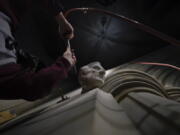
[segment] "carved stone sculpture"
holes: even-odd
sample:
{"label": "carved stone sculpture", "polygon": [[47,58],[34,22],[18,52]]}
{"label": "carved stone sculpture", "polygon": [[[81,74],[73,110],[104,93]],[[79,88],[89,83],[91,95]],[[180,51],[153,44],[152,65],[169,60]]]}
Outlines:
{"label": "carved stone sculpture", "polygon": [[98,88],[104,84],[105,74],[105,69],[101,66],[100,62],[94,62],[92,63],[91,63],[82,67],[80,70],[79,75],[79,81],[82,87],[82,93],[88,92],[89,91],[95,88]]}

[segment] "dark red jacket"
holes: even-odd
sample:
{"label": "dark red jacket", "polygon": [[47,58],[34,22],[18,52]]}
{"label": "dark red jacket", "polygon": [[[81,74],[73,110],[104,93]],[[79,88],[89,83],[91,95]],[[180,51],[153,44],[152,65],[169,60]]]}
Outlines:
{"label": "dark red jacket", "polygon": [[[63,79],[67,77],[68,72],[70,68],[70,64],[65,58],[59,57],[53,65],[43,69],[35,73],[28,71],[24,70],[21,65],[13,63],[2,66],[0,66],[0,99],[18,99],[35,100],[42,97],[46,95],[51,91],[53,87],[58,81]],[[19,22],[18,21],[18,15],[12,7],[10,3],[11,0],[0,0],[0,11],[4,12],[7,15],[12,19],[14,24]],[[62,9],[60,4],[56,4],[57,0],[45,0],[44,3],[48,10],[54,15],[58,14]],[[32,0],[28,0],[27,3],[28,1],[30,2]],[[11,1],[15,1],[17,0],[13,0]]]}
{"label": "dark red jacket", "polygon": [[0,98],[3,99],[18,99],[35,100],[44,96],[48,94],[56,84],[59,81],[67,77],[70,66],[69,62],[66,59],[62,58],[58,58],[54,64],[37,72],[38,73],[34,73],[30,71],[26,71],[20,66],[22,65],[15,64],[11,64],[5,65],[0,67]]}

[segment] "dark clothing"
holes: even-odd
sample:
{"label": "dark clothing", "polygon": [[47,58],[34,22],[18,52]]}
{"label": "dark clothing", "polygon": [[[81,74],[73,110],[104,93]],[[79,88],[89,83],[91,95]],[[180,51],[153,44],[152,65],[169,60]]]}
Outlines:
{"label": "dark clothing", "polygon": [[51,14],[55,16],[56,15],[60,12],[63,11],[63,7],[60,1],[61,0],[0,0],[0,11],[1,11],[7,15],[12,19],[13,23],[13,25],[17,25],[20,19],[22,13],[23,15],[24,11],[25,13],[27,9],[31,8],[32,4],[35,2],[40,2]]}
{"label": "dark clothing", "polygon": [[[51,66],[42,69],[37,72],[28,71],[19,64],[17,64],[15,56],[13,54],[14,52],[9,50],[6,46],[8,42],[5,42],[7,38],[7,37],[11,37],[13,42],[14,41],[12,31],[10,28],[10,23],[17,24],[18,22],[18,13],[20,8],[17,10],[13,9],[13,5],[11,5],[11,1],[17,1],[19,0],[0,0],[0,13],[4,12],[3,13],[5,14],[1,14],[0,19],[2,20],[0,23],[1,24],[0,29],[0,56],[2,56],[0,59],[1,60],[0,67],[0,99],[20,99],[22,98],[28,100],[35,100],[44,96],[48,94],[56,84],[59,81],[67,77],[68,72],[71,66],[69,62],[65,58],[61,57],[59,57],[55,63]],[[61,10],[62,12],[62,7],[58,0],[41,0],[39,1],[43,1],[43,3],[53,15],[57,15]],[[22,1],[26,1],[29,7],[32,0],[24,0]],[[10,21],[6,16],[6,15],[10,17],[11,19]]]}
{"label": "dark clothing", "polygon": [[36,73],[30,72],[32,71],[27,71],[22,68],[21,65],[15,64],[13,63],[1,66],[0,69],[0,98],[3,99],[20,99],[22,98],[28,100],[35,100],[49,94],[49,93],[54,85],[60,80],[64,79],[67,75],[69,68],[70,70],[70,65],[68,61],[64,58],[60,58],[51,66],[43,69]]}

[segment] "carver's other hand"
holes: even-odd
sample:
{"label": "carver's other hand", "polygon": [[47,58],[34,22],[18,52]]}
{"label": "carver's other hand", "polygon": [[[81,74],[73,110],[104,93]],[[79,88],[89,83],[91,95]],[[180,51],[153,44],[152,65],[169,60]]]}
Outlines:
{"label": "carver's other hand", "polygon": [[72,26],[64,16],[62,12],[60,12],[56,17],[56,19],[59,25],[59,32],[62,38],[65,39],[72,39],[74,36],[74,28]]}

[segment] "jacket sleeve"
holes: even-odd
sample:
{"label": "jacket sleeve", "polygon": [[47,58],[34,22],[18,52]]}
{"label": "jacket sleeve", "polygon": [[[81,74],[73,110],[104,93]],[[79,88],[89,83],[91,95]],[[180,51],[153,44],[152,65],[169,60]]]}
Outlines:
{"label": "jacket sleeve", "polygon": [[0,98],[3,99],[25,99],[31,101],[41,98],[49,94],[52,89],[59,81],[64,79],[67,77],[69,69],[70,69],[70,64],[65,58],[61,57],[57,59],[57,60],[53,65],[43,69],[36,73],[24,71],[23,70],[20,65],[16,64],[5,65],[7,66],[5,67],[0,67],[0,87],[1,93]]}

